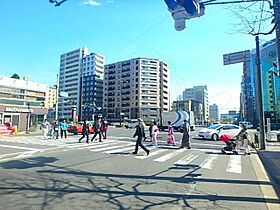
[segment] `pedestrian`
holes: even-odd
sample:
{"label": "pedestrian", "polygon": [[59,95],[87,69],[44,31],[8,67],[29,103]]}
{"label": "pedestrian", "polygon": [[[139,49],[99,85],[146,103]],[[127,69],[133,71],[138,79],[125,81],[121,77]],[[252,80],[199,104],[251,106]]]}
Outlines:
{"label": "pedestrian", "polygon": [[108,123],[108,122],[105,118],[102,122],[101,126],[102,136],[103,134],[103,139],[106,139],[107,137]]}
{"label": "pedestrian", "polygon": [[246,125],[242,124],[241,125],[240,124],[241,130],[237,136],[238,137],[240,138],[241,142],[242,142],[243,139],[244,152],[244,155],[250,155],[251,153],[249,143],[249,136],[248,134]]}
{"label": "pedestrian", "polygon": [[94,125],[94,134],[91,140],[92,143],[93,141],[98,134],[99,136],[99,142],[102,142],[102,132],[101,127],[102,125],[101,120],[99,117],[97,121]]}
{"label": "pedestrian", "polygon": [[150,141],[152,141],[152,128],[154,124],[154,122],[153,120],[150,124],[149,129],[149,133]]}
{"label": "pedestrian", "polygon": [[53,130],[52,139],[58,139],[59,125],[57,121],[54,121],[53,126]]}
{"label": "pedestrian", "polygon": [[187,125],[187,120],[182,121],[184,122],[182,126],[181,125],[182,132],[183,130],[183,135],[181,144],[180,148],[184,148],[191,149],[190,136],[190,128],[188,124]]}
{"label": "pedestrian", "polygon": [[83,123],[82,136],[79,140],[79,143],[81,143],[81,141],[85,136],[86,138],[86,142],[89,143],[89,127],[87,121],[87,119],[84,119]]}
{"label": "pedestrian", "polygon": [[64,135],[65,140],[67,137],[67,128],[68,126],[65,119],[64,119],[62,123],[60,124],[61,138],[63,138],[63,133]]}
{"label": "pedestrian", "polygon": [[171,121],[168,121],[168,135],[167,144],[169,145],[173,144],[171,145],[176,146],[176,140],[175,142],[174,132],[173,128],[171,124]]}
{"label": "pedestrian", "polygon": [[152,131],[152,141],[155,146],[159,145],[158,144],[157,140],[157,136],[159,133],[159,129],[156,122],[153,122]]}
{"label": "pedestrian", "polygon": [[138,118],[138,125],[136,126],[136,130],[134,135],[133,136],[134,139],[137,135],[136,145],[135,146],[135,151],[131,153],[133,154],[137,154],[138,153],[138,149],[139,145],[147,154],[147,156],[149,155],[150,151],[143,145],[142,140],[145,135],[144,127],[142,122],[144,121],[140,118]]}
{"label": "pedestrian", "polygon": [[44,119],[44,120],[41,125],[40,128],[41,129],[43,130],[43,134],[44,138],[48,139],[47,135],[49,130],[50,124],[47,120],[48,119]]}

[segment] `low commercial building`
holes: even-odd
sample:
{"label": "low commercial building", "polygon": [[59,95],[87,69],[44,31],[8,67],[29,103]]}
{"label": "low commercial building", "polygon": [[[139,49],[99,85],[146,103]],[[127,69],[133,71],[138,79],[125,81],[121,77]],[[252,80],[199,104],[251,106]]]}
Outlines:
{"label": "low commercial building", "polygon": [[7,77],[0,76],[0,124],[10,123],[9,124],[17,127],[19,131],[36,131],[43,120],[46,116],[48,109],[43,107],[45,103],[48,90],[48,86],[46,85],[30,81],[26,78],[22,80],[20,79],[15,79]]}

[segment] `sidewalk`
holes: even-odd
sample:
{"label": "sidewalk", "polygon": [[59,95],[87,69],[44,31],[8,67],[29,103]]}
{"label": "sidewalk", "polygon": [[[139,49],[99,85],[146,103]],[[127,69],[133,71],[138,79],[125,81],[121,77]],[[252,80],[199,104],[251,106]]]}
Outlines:
{"label": "sidewalk", "polygon": [[280,197],[280,142],[266,142],[266,150],[259,150],[257,149],[258,154],[267,172],[270,177],[279,197]]}

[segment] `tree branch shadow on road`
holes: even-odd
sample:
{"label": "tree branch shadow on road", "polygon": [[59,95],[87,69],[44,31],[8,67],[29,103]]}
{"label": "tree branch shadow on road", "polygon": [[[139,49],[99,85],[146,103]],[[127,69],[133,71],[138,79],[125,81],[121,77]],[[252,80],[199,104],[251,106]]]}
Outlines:
{"label": "tree branch shadow on road", "polygon": [[[97,202],[99,198],[105,203],[112,209],[150,209],[161,206],[168,207],[181,205],[182,208],[194,208],[191,203],[199,201],[208,205],[206,201],[212,202],[208,208],[219,208],[218,201],[225,201],[246,202],[250,202],[263,203],[267,202],[274,203],[279,203],[279,200],[273,199],[267,199],[255,197],[225,196],[213,194],[208,194],[195,189],[195,185],[200,182],[215,183],[249,185],[270,185],[270,182],[262,182],[247,180],[233,180],[206,178],[201,178],[199,173],[196,173],[199,169],[198,165],[191,164],[185,165],[176,165],[165,170],[151,175],[132,175],[122,174],[100,173],[76,169],[72,167],[65,167],[49,164],[58,160],[54,157],[35,157],[22,160],[28,163],[27,169],[34,167],[45,167],[33,173],[27,173],[25,177],[20,178],[15,173],[11,173],[7,178],[1,176],[0,183],[0,196],[8,196],[19,195],[23,197],[15,202],[25,204],[38,208],[39,204],[42,210],[59,204],[64,200],[68,200],[73,206],[77,195],[81,200],[77,208],[92,208],[103,205]],[[5,169],[23,169],[19,167],[12,161],[11,162],[1,163],[0,166]],[[186,171],[185,175],[177,177],[163,175],[172,170]],[[154,188],[159,182],[166,184],[170,190],[169,192],[158,191]],[[187,193],[176,193],[176,187],[181,186]],[[33,204],[30,200],[34,199],[38,201],[38,204]],[[152,186],[150,190],[148,186]]]}

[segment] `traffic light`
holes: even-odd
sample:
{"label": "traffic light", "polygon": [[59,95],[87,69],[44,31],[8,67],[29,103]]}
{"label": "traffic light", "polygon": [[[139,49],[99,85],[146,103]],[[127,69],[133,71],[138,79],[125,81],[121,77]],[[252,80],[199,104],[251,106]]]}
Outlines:
{"label": "traffic light", "polygon": [[205,7],[203,3],[199,3],[199,1],[197,0],[165,0],[166,5],[168,6],[168,10],[170,11],[175,22],[174,24],[177,31],[181,31],[185,29],[185,20],[194,18],[199,17],[205,14]]}

